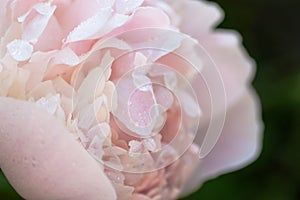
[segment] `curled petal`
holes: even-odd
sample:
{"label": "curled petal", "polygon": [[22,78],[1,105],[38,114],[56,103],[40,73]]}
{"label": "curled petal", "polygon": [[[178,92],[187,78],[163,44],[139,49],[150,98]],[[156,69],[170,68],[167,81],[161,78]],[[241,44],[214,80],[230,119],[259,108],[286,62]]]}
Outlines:
{"label": "curled petal", "polygon": [[19,101],[7,98],[0,98],[0,116],[1,120],[0,129],[0,166],[9,181],[19,194],[27,199],[41,199],[80,200],[84,199],[88,200],[99,199],[116,199],[116,195],[111,183],[104,174],[101,167],[68,132],[63,124],[59,123],[56,119],[43,110],[31,103]]}
{"label": "curled petal", "polygon": [[258,102],[256,97],[252,90],[247,90],[235,105],[228,110],[223,130],[221,135],[217,143],[211,152],[204,159],[200,161],[200,164],[194,172],[183,190],[183,194],[187,194],[196,189],[199,185],[201,183],[208,179],[213,178],[223,173],[238,169],[252,162],[258,155],[260,151],[261,134],[262,125],[260,117],[260,111],[258,108]]}
{"label": "curled petal", "polygon": [[92,38],[107,22],[112,12],[110,8],[106,8],[101,11],[97,13],[93,16],[80,24],[69,34],[66,40],[66,43],[75,42]]}
{"label": "curled petal", "polygon": [[119,13],[125,14],[129,13],[133,11],[137,8],[142,4],[144,0],[130,0],[132,1],[124,0],[117,0],[115,4],[116,11]]}
{"label": "curled petal", "polygon": [[[209,32],[223,19],[223,13],[217,4],[211,2],[191,0],[186,0],[178,1],[168,0],[168,2],[173,9],[174,9],[176,14],[180,16],[180,22],[179,27],[182,32],[188,34],[193,37],[198,38],[199,36]],[[191,23],[191,18],[193,20]]]}
{"label": "curled petal", "polygon": [[249,82],[252,78],[255,67],[255,63],[249,56],[245,50],[242,46],[241,38],[239,34],[233,31],[219,30],[212,34],[207,37],[199,38],[200,44],[202,44],[212,58],[218,69],[222,77],[224,84],[228,105],[230,106],[242,96]]}
{"label": "curled petal", "polygon": [[62,1],[63,0],[54,0],[54,4],[58,5],[58,7],[55,13],[55,15],[58,20],[60,25],[64,28],[64,35],[68,35],[74,28],[78,26],[82,23],[98,13],[103,9],[107,8],[111,8],[114,2],[114,0],[88,0],[90,1],[82,0],[70,1],[66,0]]}
{"label": "curled petal", "polygon": [[7,49],[9,54],[17,61],[23,61],[27,60],[31,57],[33,50],[33,46],[28,42],[24,40],[19,40],[15,39],[7,45]]}
{"label": "curled petal", "polygon": [[23,39],[32,43],[36,43],[48,24],[48,23],[56,8],[56,6],[51,6],[51,3],[47,2],[45,3],[38,3],[32,8],[39,14],[33,18],[30,22],[26,23],[26,19],[32,11],[33,10],[30,10],[22,16],[21,15],[18,19],[19,22],[24,24],[24,28],[22,36]]}

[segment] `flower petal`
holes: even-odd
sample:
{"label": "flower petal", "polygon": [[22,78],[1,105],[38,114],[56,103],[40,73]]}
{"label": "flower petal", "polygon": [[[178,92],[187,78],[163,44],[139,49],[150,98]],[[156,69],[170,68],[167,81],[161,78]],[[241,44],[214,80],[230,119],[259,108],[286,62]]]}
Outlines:
{"label": "flower petal", "polygon": [[219,30],[207,37],[199,38],[200,43],[207,51],[213,60],[221,74],[224,84],[227,100],[229,106],[239,99],[243,94],[248,83],[252,78],[255,67],[255,63],[253,61],[242,46],[241,38],[239,34],[233,31]]}
{"label": "flower petal", "polygon": [[122,31],[121,29],[120,32],[125,31],[127,31],[140,28],[169,28],[170,22],[170,20],[166,13],[165,13],[161,10],[157,8],[151,7],[141,7],[137,9],[136,9],[132,16],[131,20],[122,27]]}
{"label": "flower petal", "polygon": [[104,9],[100,11],[93,16],[88,19],[80,24],[67,36],[66,43],[76,42],[78,41],[85,40],[93,38],[93,37],[107,22],[112,13],[112,12],[111,8],[102,8]]}
{"label": "flower petal", "polygon": [[23,61],[28,60],[31,56],[33,51],[33,47],[28,41],[15,39],[7,45],[7,49],[9,53],[12,57],[13,58],[17,61]]}
{"label": "flower petal", "polygon": [[19,194],[27,199],[46,199],[51,200],[58,199],[62,200],[103,199],[116,199],[116,195],[111,183],[105,175],[101,167],[84,149],[71,135],[66,129],[66,127],[46,112],[31,103],[19,101],[7,98],[0,98],[0,116],[1,120],[0,129],[0,166],[9,181]]}
{"label": "flower petal", "polygon": [[[44,3],[37,3],[33,8],[38,14],[31,21],[26,24],[26,19],[29,14],[28,12],[24,15],[18,18],[18,21],[23,23],[25,26],[22,36],[23,39],[32,43],[36,43],[48,24],[48,23],[56,8],[56,6],[51,6],[51,2],[48,2]],[[28,11],[32,13],[32,10]]]}
{"label": "flower petal", "polygon": [[68,2],[67,0],[55,0],[54,3],[58,6],[55,15],[64,31],[64,35],[69,35],[67,34],[80,24],[87,20],[105,8],[112,7],[114,3],[114,0],[88,0],[90,1],[82,0],[78,0],[74,1],[72,0]]}
{"label": "flower petal", "polygon": [[117,12],[123,14],[127,14],[133,11],[137,8],[142,4],[144,0],[117,0],[115,4],[115,8]]}
{"label": "flower petal", "polygon": [[252,90],[248,90],[236,104],[232,107],[228,111],[223,130],[221,135],[216,145],[208,155],[200,161],[200,164],[187,183],[182,194],[187,194],[198,188],[200,183],[203,183],[205,180],[213,178],[223,173],[238,169],[252,162],[258,155],[260,150],[262,125],[260,117],[260,111],[258,108],[257,98],[254,94]]}
{"label": "flower petal", "polygon": [[6,16],[7,10],[7,6],[8,0],[3,0],[1,1],[0,2],[0,38],[2,37],[5,32],[7,28],[6,25],[7,27],[7,23],[6,20],[7,22]]}
{"label": "flower petal", "polygon": [[[188,34],[193,37],[198,38],[200,34],[206,33],[213,29],[223,18],[223,13],[217,4],[210,2],[203,1],[187,0],[177,1],[169,0],[168,2],[170,6],[174,9],[176,14],[180,15],[181,21],[179,27],[182,32]],[[193,20],[191,24],[191,19]]]}

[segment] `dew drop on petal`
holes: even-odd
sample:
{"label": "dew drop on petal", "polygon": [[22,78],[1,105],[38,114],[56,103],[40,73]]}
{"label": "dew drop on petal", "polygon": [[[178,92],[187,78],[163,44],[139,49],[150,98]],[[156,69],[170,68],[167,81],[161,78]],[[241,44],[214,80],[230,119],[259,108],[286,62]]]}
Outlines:
{"label": "dew drop on petal", "polygon": [[35,168],[37,166],[37,162],[35,157],[32,157],[32,164],[31,162],[32,166],[33,167]]}
{"label": "dew drop on petal", "polygon": [[53,115],[56,111],[58,107],[60,99],[60,97],[58,94],[53,96],[47,97],[46,98],[44,97],[40,98],[36,103],[39,107],[43,108],[49,113]]}
{"label": "dew drop on petal", "polygon": [[152,138],[148,138],[144,140],[143,141],[143,142],[147,149],[151,151],[155,151],[155,150],[157,147],[155,140]]}
{"label": "dew drop on petal", "polygon": [[23,159],[26,164],[28,161],[28,157],[26,156],[24,156]]}
{"label": "dew drop on petal", "polygon": [[14,59],[17,61],[23,61],[28,60],[31,56],[33,51],[33,47],[28,41],[15,39],[7,45],[7,48],[8,52],[12,57]]}
{"label": "dew drop on petal", "polygon": [[123,184],[122,183],[124,182],[124,178],[122,174],[117,172],[110,171],[106,171],[106,174],[109,178],[111,180],[115,183]]}

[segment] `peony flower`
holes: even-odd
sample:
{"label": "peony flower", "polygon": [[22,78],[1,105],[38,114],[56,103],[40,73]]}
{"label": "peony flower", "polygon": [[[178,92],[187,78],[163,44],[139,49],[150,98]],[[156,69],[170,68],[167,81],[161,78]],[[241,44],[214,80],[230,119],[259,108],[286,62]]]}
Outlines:
{"label": "peony flower", "polygon": [[170,1],[154,0],[89,0],[6,0],[0,2],[0,48],[0,167],[12,186],[24,199],[122,199],[175,199],[193,192],[206,180],[242,167],[255,159],[260,151],[261,122],[257,97],[250,85],[254,72],[254,63],[242,47],[240,36],[234,31],[214,29],[222,17],[222,12],[216,4],[203,1],[181,0]]}

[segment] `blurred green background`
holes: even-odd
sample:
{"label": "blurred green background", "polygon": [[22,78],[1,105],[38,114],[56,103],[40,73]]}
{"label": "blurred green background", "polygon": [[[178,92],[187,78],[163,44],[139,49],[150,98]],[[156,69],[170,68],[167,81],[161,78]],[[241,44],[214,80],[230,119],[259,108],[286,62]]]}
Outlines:
{"label": "blurred green background", "polygon": [[[201,189],[183,200],[217,200],[221,199],[240,200],[296,200],[300,199],[300,147],[300,103],[300,1],[284,0],[215,0],[225,11],[225,21],[218,27],[234,29],[242,33],[244,45],[250,54],[257,62],[257,74],[253,83],[261,99],[263,110],[263,118],[265,125],[263,148],[262,154],[257,161],[247,167],[229,174],[224,175],[216,179],[206,182]],[[21,199],[9,185],[0,172],[0,200],[14,200]]]}

